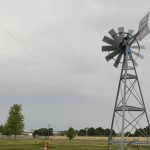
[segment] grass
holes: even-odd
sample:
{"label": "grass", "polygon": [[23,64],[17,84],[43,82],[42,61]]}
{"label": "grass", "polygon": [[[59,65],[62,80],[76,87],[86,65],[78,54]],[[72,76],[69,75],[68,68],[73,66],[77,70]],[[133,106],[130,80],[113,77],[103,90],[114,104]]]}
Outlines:
{"label": "grass", "polygon": [[97,141],[93,141],[81,140],[71,140],[73,141],[65,140],[53,140],[55,141],[51,141],[50,144],[50,148],[58,150],[96,150],[101,149],[99,148],[103,146]]}
{"label": "grass", "polygon": [[41,150],[38,148],[42,147],[41,143],[37,142],[33,140],[15,140],[17,141],[9,140],[0,140],[0,150]]}
{"label": "grass", "polygon": [[[106,139],[101,140],[98,138],[91,137],[87,138],[88,137],[82,137],[81,139],[79,138],[73,139],[75,140],[69,141],[68,139],[64,138],[56,138],[50,139],[47,141],[49,144],[49,150],[106,150],[107,142],[106,144]],[[35,139],[29,138],[31,139],[19,139],[15,141],[12,140],[0,139],[0,150],[44,150],[43,145],[44,141],[41,139]],[[150,150],[150,147],[140,147],[140,150]],[[133,146],[131,147],[130,147],[126,150],[137,150],[137,148]],[[110,149],[113,150],[117,150],[117,148],[118,147],[114,146]]]}
{"label": "grass", "polygon": [[[55,140],[50,142],[50,149],[57,150],[106,150],[107,144],[106,142],[97,141],[96,139],[96,141],[88,140],[72,140],[71,142],[68,140],[64,140],[60,139],[62,140]],[[133,146],[129,146],[127,150],[137,150],[137,147]],[[140,147],[140,150],[150,150],[150,147]],[[118,147],[114,145],[112,147],[111,145],[111,150],[118,150]]]}

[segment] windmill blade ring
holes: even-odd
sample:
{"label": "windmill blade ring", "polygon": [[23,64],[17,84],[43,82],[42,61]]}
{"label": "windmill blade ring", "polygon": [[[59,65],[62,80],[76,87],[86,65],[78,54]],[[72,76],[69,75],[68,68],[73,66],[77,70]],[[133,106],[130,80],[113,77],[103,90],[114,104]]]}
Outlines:
{"label": "windmill blade ring", "polygon": [[137,57],[133,58],[133,63],[137,66],[135,59],[138,58],[138,57],[143,59],[144,58],[140,53],[140,49],[144,49],[145,48],[144,46],[140,46],[138,40],[136,39],[133,40],[135,41],[130,43],[130,42],[134,37],[133,32],[135,31],[131,29],[128,30],[128,32],[124,32],[124,27],[119,27],[118,29],[118,33],[116,33],[114,29],[112,29],[107,33],[109,33],[111,37],[105,36],[104,35],[103,42],[104,42],[108,44],[109,45],[102,46],[102,52],[108,52],[108,55],[105,57],[107,61],[110,61],[112,58],[115,62],[114,63],[114,67],[118,67],[120,63],[123,63],[122,55],[124,55],[127,47],[128,54],[129,53],[131,53]]}

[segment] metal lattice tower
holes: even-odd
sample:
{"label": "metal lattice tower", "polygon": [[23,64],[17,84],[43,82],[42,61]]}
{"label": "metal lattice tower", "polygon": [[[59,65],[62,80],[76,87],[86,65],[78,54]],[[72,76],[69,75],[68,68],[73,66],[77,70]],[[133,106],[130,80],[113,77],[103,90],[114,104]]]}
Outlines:
{"label": "metal lattice tower", "polygon": [[[138,77],[136,70],[137,62],[134,60],[138,57],[143,59],[144,57],[140,54],[140,50],[145,48],[144,46],[140,46],[139,43],[149,32],[148,24],[149,12],[140,22],[139,29],[137,33],[133,35],[133,30],[129,29],[128,32],[124,32],[124,28],[122,27],[118,28],[118,33],[113,29],[109,31],[111,38],[104,36],[103,41],[110,45],[102,46],[102,52],[108,52],[108,55],[106,56],[106,60],[109,61],[112,59],[115,61],[114,66],[117,68],[119,64],[122,64],[120,77],[119,82],[116,99],[111,126],[110,134],[108,140],[108,145],[107,150],[111,150],[112,145],[116,145],[121,150],[125,150],[126,147],[131,144],[136,145],[150,145],[149,136],[150,128],[150,124],[147,113]],[[138,138],[129,138],[133,133],[137,135],[143,137],[139,140]]]}

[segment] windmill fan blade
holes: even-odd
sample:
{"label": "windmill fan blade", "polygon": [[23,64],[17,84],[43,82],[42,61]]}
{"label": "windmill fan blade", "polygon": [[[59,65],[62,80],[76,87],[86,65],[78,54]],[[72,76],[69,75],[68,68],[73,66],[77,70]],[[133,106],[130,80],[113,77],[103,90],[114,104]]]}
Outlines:
{"label": "windmill fan blade", "polygon": [[130,29],[129,28],[128,33],[132,35],[134,31],[135,30]]}
{"label": "windmill fan blade", "polygon": [[109,31],[109,33],[113,39],[119,43],[120,43],[120,41],[119,37],[115,31],[116,30],[112,29]]}
{"label": "windmill fan blade", "polygon": [[129,29],[128,31],[129,35],[128,33],[127,37],[131,38],[134,31],[135,30]]}
{"label": "windmill fan blade", "polygon": [[114,51],[118,49],[118,47],[114,46],[102,46],[102,50],[103,52],[106,51]]}
{"label": "windmill fan blade", "polygon": [[121,42],[124,37],[124,27],[120,27],[119,29],[118,27],[119,36],[119,40],[120,38]]}
{"label": "windmill fan blade", "polygon": [[[132,49],[139,49],[139,46],[131,46]],[[144,45],[140,45],[140,49],[145,49],[145,46]]]}
{"label": "windmill fan blade", "polygon": [[111,53],[105,57],[108,62],[110,60],[117,55],[120,51],[121,50],[117,50]]}
{"label": "windmill fan blade", "polygon": [[123,52],[119,53],[119,54],[114,64],[115,67],[117,68],[120,62]]}
{"label": "windmill fan blade", "polygon": [[111,45],[116,46],[119,44],[114,40],[106,36],[104,36],[103,41]]}
{"label": "windmill fan blade", "polygon": [[144,57],[144,56],[132,50],[131,49],[131,53],[132,53],[137,56],[141,58],[142,60]]}
{"label": "windmill fan blade", "polygon": [[133,60],[133,64],[136,66],[138,66],[137,62],[133,59],[131,60]]}

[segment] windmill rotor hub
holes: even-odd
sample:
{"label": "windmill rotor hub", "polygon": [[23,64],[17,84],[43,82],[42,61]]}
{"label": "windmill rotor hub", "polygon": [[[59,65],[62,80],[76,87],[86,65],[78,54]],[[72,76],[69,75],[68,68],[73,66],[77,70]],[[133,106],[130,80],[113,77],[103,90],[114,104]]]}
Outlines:
{"label": "windmill rotor hub", "polygon": [[115,61],[114,65],[117,69],[119,65],[119,63],[123,63],[123,57],[122,57],[127,51],[129,55],[135,54],[132,57],[135,64],[137,64],[135,60],[137,57],[143,58],[142,54],[141,56],[140,53],[140,46],[136,38],[133,34],[134,31],[130,29],[129,28],[128,32],[124,32],[124,28],[123,27],[119,27],[121,28],[118,28],[118,33],[113,29],[110,30],[109,33],[111,37],[111,38],[104,36],[103,41],[108,44],[110,45],[106,46],[102,46],[102,51],[104,52],[108,52],[108,55],[105,57],[107,61],[110,61],[111,59]]}
{"label": "windmill rotor hub", "polygon": [[119,48],[121,52],[122,51],[125,52],[126,46],[125,44],[124,46],[124,42],[122,42],[119,44]]}

